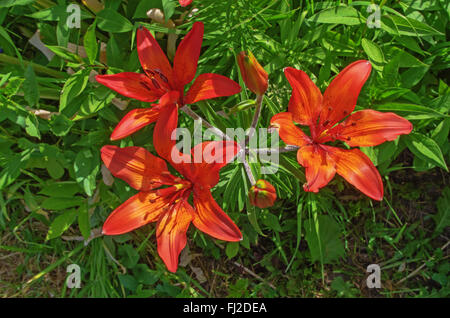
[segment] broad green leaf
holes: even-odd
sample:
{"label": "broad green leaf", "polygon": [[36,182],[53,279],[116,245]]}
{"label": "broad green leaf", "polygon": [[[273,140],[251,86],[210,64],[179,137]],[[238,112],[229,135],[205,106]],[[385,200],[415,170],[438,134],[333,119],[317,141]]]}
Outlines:
{"label": "broad green leaf", "polygon": [[46,238],[46,240],[54,239],[54,238],[58,237],[68,229],[75,220],[77,215],[77,210],[73,209],[65,212],[54,219],[49,228]]}
{"label": "broad green leaf", "polygon": [[282,232],[282,228],[281,227],[278,219],[274,214],[267,212],[265,213],[261,213],[261,218],[263,223],[267,226],[273,231],[280,232]]}
{"label": "broad green leaf", "polygon": [[71,76],[64,85],[60,99],[60,103],[59,108],[60,112],[63,112],[66,107],[78,96],[83,92],[87,85],[89,79],[89,75],[90,71],[86,69],[79,71]]}
{"label": "broad green leaf", "polygon": [[81,189],[79,185],[74,181],[65,181],[63,182],[53,182],[43,187],[39,193],[40,194],[46,195],[52,197],[71,198],[76,194],[81,192]]}
{"label": "broad green leaf", "polygon": [[323,256],[323,263],[328,264],[333,262],[344,256],[345,252],[343,243],[341,239],[342,232],[338,224],[329,215],[318,215],[318,223],[319,231],[317,234],[315,224],[312,218],[304,220],[305,237],[308,244],[313,262],[320,261],[321,259],[321,251]]}
{"label": "broad green leaf", "polygon": [[404,139],[410,151],[416,156],[424,160],[440,167],[447,171],[448,169],[444,159],[443,155],[439,146],[434,140],[422,134],[418,133],[412,133],[404,137]]}
{"label": "broad green leaf", "polygon": [[89,210],[87,204],[82,204],[79,210],[78,217],[78,224],[80,231],[82,235],[86,240],[90,237],[91,231],[90,221],[89,216]]}
{"label": "broad green leaf", "polygon": [[60,115],[55,115],[51,117],[50,124],[50,128],[54,135],[59,136],[65,136],[70,130],[74,123],[63,114],[58,114]]}
{"label": "broad green leaf", "polygon": [[424,23],[414,19],[406,17],[402,17],[394,15],[383,15],[381,18],[381,28],[387,32],[391,34],[395,35],[418,36],[416,37],[431,35],[444,35],[439,31]]}
{"label": "broad green leaf", "polygon": [[95,32],[96,30],[96,23],[94,20],[94,23],[88,27],[88,28],[84,36],[84,41],[83,41],[87,56],[90,64],[94,64],[95,61],[97,56],[98,50],[98,45]]}
{"label": "broad green leaf", "polygon": [[19,154],[10,155],[0,154],[0,168],[1,166],[0,175],[0,189],[2,189],[17,179],[21,172],[21,169],[24,169],[27,165],[28,161],[30,158],[30,152],[26,150]]}
{"label": "broad green leaf", "polygon": [[236,256],[239,250],[239,242],[228,242],[226,246],[226,247],[225,251],[228,258],[229,259],[230,259]]}
{"label": "broad green leaf", "polygon": [[139,259],[139,255],[135,248],[131,245],[127,244],[123,245],[118,246],[118,255],[120,258],[120,262],[127,268],[133,268],[138,263]]}
{"label": "broad green leaf", "polygon": [[26,69],[24,75],[25,79],[23,83],[24,97],[25,101],[26,100],[30,107],[32,107],[39,103],[38,102],[40,97],[39,94],[39,90],[37,80],[33,68],[30,63]]}
{"label": "broad green leaf", "polygon": [[94,190],[96,186],[96,176],[100,169],[99,156],[97,153],[93,154],[92,150],[86,149],[77,154],[74,164],[74,168],[76,180],[83,188],[88,196],[92,196]]}
{"label": "broad green leaf", "polygon": [[51,197],[44,199],[44,200],[41,205],[42,208],[50,210],[63,210],[65,209],[79,206],[85,202],[84,198],[79,196],[75,196],[69,199],[65,197]]}
{"label": "broad green leaf", "polygon": [[26,125],[25,129],[28,135],[41,139],[41,137],[39,129],[39,122],[36,116],[32,114],[29,114],[26,119],[25,123]]}
{"label": "broad green leaf", "polygon": [[133,30],[133,24],[127,19],[117,12],[111,9],[105,9],[100,11],[97,15],[98,26],[101,30],[114,33],[120,33],[127,32]]}
{"label": "broad green leaf", "polygon": [[51,178],[56,179],[60,179],[64,174],[64,169],[57,160],[53,157],[49,157],[48,160],[48,162],[46,168]]}
{"label": "broad green leaf", "polygon": [[307,20],[311,22],[322,23],[342,24],[349,25],[358,25],[364,23],[365,21],[364,17],[360,16],[359,11],[353,7],[338,6],[340,7],[337,7],[326,9],[314,15]]}
{"label": "broad green leaf", "polygon": [[175,11],[176,4],[177,3],[171,0],[162,0],[163,12],[164,12],[165,20],[167,21],[171,18]]}
{"label": "broad green leaf", "polygon": [[375,69],[382,70],[382,67],[384,63],[384,56],[382,51],[380,47],[375,43],[365,38],[363,38],[361,43],[363,48],[373,65]]}

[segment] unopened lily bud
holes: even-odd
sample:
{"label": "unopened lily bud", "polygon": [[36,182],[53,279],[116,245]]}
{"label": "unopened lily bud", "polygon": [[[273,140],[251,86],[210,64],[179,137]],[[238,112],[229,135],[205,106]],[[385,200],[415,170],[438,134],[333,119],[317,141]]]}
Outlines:
{"label": "unopened lily bud", "polygon": [[260,208],[265,208],[273,206],[274,203],[277,197],[275,188],[268,182],[261,179],[256,182],[256,184],[251,187],[249,191],[249,199],[251,204]]}
{"label": "unopened lily bud", "polygon": [[251,52],[247,53],[243,51],[239,53],[239,54],[237,59],[243,80],[249,90],[260,96],[264,94],[268,87],[268,74],[264,69],[258,62],[254,56]]}

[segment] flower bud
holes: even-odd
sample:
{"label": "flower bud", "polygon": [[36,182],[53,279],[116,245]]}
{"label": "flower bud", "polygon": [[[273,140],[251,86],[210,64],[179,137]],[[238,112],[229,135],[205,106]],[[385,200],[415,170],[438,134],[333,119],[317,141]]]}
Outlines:
{"label": "flower bud", "polygon": [[258,62],[254,56],[251,52],[245,53],[247,52],[241,51],[237,58],[242,77],[248,89],[255,93],[255,94],[259,96],[264,94],[268,87],[268,74],[264,69]]}
{"label": "flower bud", "polygon": [[249,199],[251,204],[260,208],[265,208],[269,207],[273,205],[276,199],[276,191],[274,187],[268,182],[261,179],[256,182],[256,184],[251,187],[249,191]]}

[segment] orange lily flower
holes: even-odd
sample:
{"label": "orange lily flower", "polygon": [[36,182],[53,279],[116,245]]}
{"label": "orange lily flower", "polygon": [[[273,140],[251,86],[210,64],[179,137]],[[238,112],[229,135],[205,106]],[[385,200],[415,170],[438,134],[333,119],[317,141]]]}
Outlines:
{"label": "orange lily flower", "polygon": [[[170,173],[164,160],[151,154],[142,147],[129,147],[121,148],[109,145],[105,146],[101,149],[101,157],[106,166],[114,176],[123,180],[139,192],[130,198],[112,212],[103,225],[103,235],[117,235],[129,232],[151,222],[157,222],[156,236],[159,254],[170,272],[177,272],[179,254],[187,242],[186,233],[191,222],[201,231],[215,238],[227,241],[238,241],[242,239],[242,235],[239,229],[218,205],[211,195],[210,189],[216,185],[219,180],[219,170],[227,164],[239,151],[239,146],[234,141],[211,141],[197,145],[191,151],[193,156],[198,152],[203,155],[201,162],[173,164],[174,168],[185,178],[175,177]],[[193,193],[193,206],[187,201]],[[214,153],[218,149],[222,149],[221,153]],[[207,148],[214,149],[208,153]]]}
{"label": "orange lily flower", "polygon": [[[320,188],[326,186],[337,173],[366,195],[375,200],[383,200],[383,184],[378,171],[368,157],[358,149],[342,149],[324,144],[337,140],[344,141],[349,147],[360,147],[375,146],[387,141],[395,140],[399,135],[408,134],[412,131],[412,124],[407,120],[393,113],[384,113],[368,109],[359,111],[352,114],[360,91],[370,74],[372,68],[370,62],[363,60],[359,60],[349,65],[336,76],[322,95],[320,91],[305,72],[289,67],[284,70],[285,74],[293,90],[287,112],[279,113],[272,117],[271,126],[278,128],[280,138],[287,144],[298,146],[297,160],[305,169],[307,182],[304,186],[305,191],[318,192]],[[311,136],[307,135],[293,123],[309,126]],[[336,124],[346,117],[342,123]]]}
{"label": "orange lily flower", "polygon": [[186,104],[191,104],[202,100],[225,96],[230,96],[240,92],[241,88],[235,81],[219,74],[207,73],[199,75],[185,95],[184,90],[185,86],[191,82],[195,76],[203,38],[204,26],[202,22],[196,22],[191,30],[180,43],[175,55],[172,67],[163,51],[155,39],[146,28],[140,27],[137,32],[137,49],[140,61],[145,74],[129,72],[125,72],[111,75],[96,75],[97,81],[122,95],[145,102],[155,102],[159,99],[159,103],[149,108],[134,109],[124,116],[112,133],[111,140],[116,140],[124,138],[144,127],[158,120],[161,111],[169,104],[177,103],[180,108]]}

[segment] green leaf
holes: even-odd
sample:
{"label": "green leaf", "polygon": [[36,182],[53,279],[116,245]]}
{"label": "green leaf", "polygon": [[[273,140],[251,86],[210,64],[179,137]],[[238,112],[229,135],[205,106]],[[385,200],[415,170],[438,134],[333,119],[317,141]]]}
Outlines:
{"label": "green leaf", "polygon": [[152,285],[158,281],[159,280],[159,276],[158,271],[151,270],[146,264],[137,264],[133,269],[133,277],[135,277],[139,283],[141,283],[147,285]]}
{"label": "green leaf", "polygon": [[430,35],[444,35],[444,34],[424,23],[414,19],[406,17],[402,17],[394,15],[383,15],[381,18],[381,28],[391,34],[396,35],[400,35],[413,36],[420,37]]}
{"label": "green leaf", "polygon": [[278,232],[282,232],[282,229],[279,223],[279,221],[277,217],[274,214],[267,212],[263,214],[262,215],[262,222],[272,230]]}
{"label": "green leaf", "polygon": [[127,19],[117,12],[111,9],[104,9],[97,14],[98,26],[101,30],[114,33],[118,33],[127,32],[133,30],[133,24]]}
{"label": "green leaf", "polygon": [[1,169],[0,174],[0,189],[2,189],[17,179],[21,172],[21,169],[24,169],[27,165],[30,155],[29,151],[24,151],[23,153],[19,154],[10,155],[4,156],[4,154],[0,154],[0,165]]}
{"label": "green leaf", "polygon": [[360,12],[353,7],[339,6],[340,7],[329,8],[319,12],[308,19],[308,21],[318,23],[330,23],[335,24],[354,25],[358,25],[364,23],[364,17],[360,16]]}
{"label": "green leaf", "polygon": [[46,168],[50,176],[54,179],[60,179],[64,174],[64,169],[57,160],[53,157],[49,157],[48,160]]}
{"label": "green leaf", "polygon": [[135,291],[138,286],[138,283],[134,277],[130,275],[125,275],[119,274],[118,277],[120,282],[124,288],[133,292]]}
{"label": "green leaf", "polygon": [[50,128],[54,135],[59,136],[65,136],[70,130],[74,123],[63,114],[58,114],[60,115],[55,115],[51,117],[50,124]]}
{"label": "green leaf", "polygon": [[334,219],[327,215],[318,215],[318,234],[316,231],[316,226],[314,220],[311,218],[304,221],[305,236],[311,255],[313,263],[321,260],[321,253],[323,256],[323,263],[328,264],[344,256],[345,252],[343,243],[341,237],[342,232],[339,226]]}
{"label": "green leaf", "polygon": [[162,0],[162,3],[165,20],[167,21],[171,18],[175,11],[176,4],[175,1],[169,0]]}
{"label": "green leaf", "polygon": [[41,137],[39,129],[39,122],[36,116],[32,114],[30,114],[26,117],[25,124],[26,125],[25,129],[28,135],[41,139]]}
{"label": "green leaf", "polygon": [[34,0],[0,0],[0,8],[16,6],[19,6],[28,5],[36,1]]}
{"label": "green leaf", "polygon": [[42,202],[41,207],[45,209],[52,210],[56,210],[56,211],[79,206],[84,203],[85,199],[79,196],[75,196],[69,199],[64,197],[51,197],[47,198]]}
{"label": "green leaf", "polygon": [[409,120],[415,120],[435,118],[444,118],[449,116],[444,114],[443,114],[431,108],[425,106],[413,104],[405,103],[400,103],[395,102],[391,103],[387,103],[380,105],[374,105],[370,108],[380,111],[384,111],[395,112]]}
{"label": "green leaf", "polygon": [[132,246],[128,244],[124,245],[120,245],[118,248],[118,254],[120,258],[120,262],[127,268],[133,268],[137,264],[139,259],[139,255],[135,248]]}
{"label": "green leaf", "polygon": [[94,190],[96,186],[96,176],[100,168],[99,160],[97,152],[94,156],[91,150],[85,149],[77,154],[74,164],[74,168],[76,180],[83,188],[88,196],[92,196]]}
{"label": "green leaf", "polygon": [[80,208],[78,215],[78,224],[80,231],[82,235],[86,240],[90,237],[91,231],[90,221],[89,216],[89,210],[87,204],[83,204]]}
{"label": "green leaf", "polygon": [[384,61],[384,57],[383,53],[381,49],[378,45],[371,41],[365,38],[363,38],[361,44],[363,48],[375,69],[382,70],[383,68]]}
{"label": "green leaf", "polygon": [[39,193],[45,195],[53,197],[68,198],[72,198],[75,194],[80,193],[81,190],[79,186],[76,182],[72,181],[66,181],[62,182],[53,182],[43,187]]}
{"label": "green leaf", "polygon": [[441,233],[445,228],[450,226],[450,187],[446,187],[442,193],[442,195],[437,201],[437,208],[438,212],[437,214],[432,216],[436,224],[435,233]]}
{"label": "green leaf", "polygon": [[239,242],[228,242],[226,246],[226,250],[225,251],[228,258],[229,259],[230,259],[236,256],[239,250]]}
{"label": "green leaf", "polygon": [[69,62],[78,63],[82,62],[82,59],[77,54],[70,52],[67,48],[60,46],[54,46],[46,45],[50,50],[58,56],[65,60]]}
{"label": "green leaf", "polygon": [[90,70],[85,69],[79,71],[71,76],[64,85],[62,93],[60,98],[60,102],[59,109],[62,113],[67,106],[67,105],[83,92],[87,85],[89,77]]}
{"label": "green leaf", "polygon": [[66,212],[56,217],[51,224],[48,231],[46,238],[46,240],[54,239],[54,238],[58,237],[69,228],[71,224],[75,221],[77,214],[77,210],[73,209],[73,210],[66,211]]}
{"label": "green leaf", "polygon": [[442,168],[448,172],[448,169],[444,159],[443,155],[439,146],[434,140],[426,136],[419,133],[412,133],[404,137],[404,138],[409,150],[416,156],[423,160],[429,162]]}
{"label": "green leaf", "polygon": [[86,53],[90,64],[94,64],[95,61],[97,56],[98,50],[98,45],[95,32],[96,28],[96,23],[94,20],[94,23],[88,27],[88,28],[84,36],[84,40],[83,42]]}
{"label": "green leaf", "polygon": [[33,67],[32,67],[30,63],[26,69],[24,75],[25,79],[23,83],[24,97],[24,98],[31,107],[35,106],[38,102],[40,97],[39,94],[39,90],[38,85]]}

